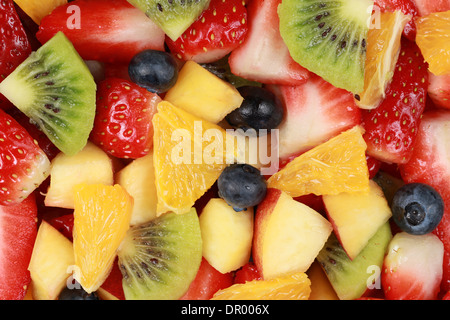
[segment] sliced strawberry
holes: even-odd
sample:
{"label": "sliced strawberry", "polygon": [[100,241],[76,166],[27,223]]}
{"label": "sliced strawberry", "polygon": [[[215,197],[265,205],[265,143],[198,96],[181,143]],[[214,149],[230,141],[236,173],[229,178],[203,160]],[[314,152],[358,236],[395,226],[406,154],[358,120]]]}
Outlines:
{"label": "sliced strawberry", "polygon": [[34,194],[32,194],[19,204],[8,206],[0,206],[0,300],[20,300],[24,298],[30,281],[30,276],[28,268],[37,232],[37,209]]}
{"label": "sliced strawberry", "polygon": [[[405,14],[414,17],[418,16],[418,11],[415,4],[412,0],[374,0],[374,7],[378,7],[380,10],[380,12],[393,12],[397,10],[401,11]],[[415,24],[413,20],[407,23],[403,31],[403,35],[407,37],[410,41],[415,41],[416,33],[416,28]]]}
{"label": "sliced strawberry", "polygon": [[406,39],[402,39],[401,50],[391,84],[387,89],[385,99],[381,102],[380,106],[373,110],[366,110],[362,111],[363,119],[363,124],[366,131],[364,137],[368,146],[367,153],[373,157],[385,162],[394,163],[406,163],[410,158],[414,146],[421,117],[426,105],[426,101],[428,84],[428,77],[427,66],[416,44]]}
{"label": "sliced strawberry", "polygon": [[193,60],[199,63],[208,63],[216,61],[224,57],[241,44],[246,35],[248,30],[247,19],[247,11],[245,4],[242,0],[211,0],[209,6],[189,28],[175,41],[166,36],[166,42],[172,53],[182,60]]}
{"label": "sliced strawberry", "polygon": [[47,177],[50,171],[50,161],[46,155],[27,131],[15,120],[10,116],[0,109],[0,205],[13,205],[19,203],[29,196]]}
{"label": "sliced strawberry", "polygon": [[440,285],[442,277],[443,245],[436,235],[432,234],[420,235],[411,235],[401,231],[394,236],[389,245],[387,253],[384,260],[383,269],[381,273],[381,282],[384,293],[387,300],[428,300],[437,299],[440,289]]}
{"label": "sliced strawberry", "polygon": [[286,109],[285,119],[279,127],[279,155],[281,160],[298,153],[303,152],[356,125],[360,124],[360,110],[355,103],[352,94],[344,90],[335,87],[316,75],[312,74],[310,78],[305,84],[297,86],[268,86],[272,91],[279,96]]}
{"label": "sliced strawberry", "polygon": [[431,99],[436,106],[448,109],[450,109],[450,74],[443,75],[437,76],[429,72],[429,81],[428,94]]}
{"label": "sliced strawberry", "polygon": [[45,43],[55,35],[58,31],[62,31],[71,41],[82,58],[86,60],[96,60],[109,63],[116,62],[128,63],[135,54],[147,49],[164,50],[165,33],[141,11],[130,4],[125,0],[98,0],[94,1],[84,0],[75,0],[65,5],[59,6],[47,16],[43,18],[36,36],[41,43]]}
{"label": "sliced strawberry", "polygon": [[450,10],[450,0],[412,0],[414,1],[419,13],[419,16],[425,16],[431,13],[437,12],[441,12]]}
{"label": "sliced strawberry", "polygon": [[99,83],[97,93],[97,111],[94,123],[94,127],[90,135],[91,140],[109,154],[119,158],[129,158],[133,159],[141,157],[149,153],[153,145],[153,129],[152,120],[153,116],[156,112],[156,106],[162,100],[159,96],[144,89],[130,81],[125,80],[118,78],[108,78]]}
{"label": "sliced strawberry", "polygon": [[232,73],[249,80],[270,84],[297,85],[303,83],[307,80],[309,73],[306,69],[302,67],[292,59],[279,31],[279,20],[277,12],[277,8],[282,0],[252,0],[248,6],[249,31],[247,36],[242,45],[233,51],[229,58],[229,62]]}

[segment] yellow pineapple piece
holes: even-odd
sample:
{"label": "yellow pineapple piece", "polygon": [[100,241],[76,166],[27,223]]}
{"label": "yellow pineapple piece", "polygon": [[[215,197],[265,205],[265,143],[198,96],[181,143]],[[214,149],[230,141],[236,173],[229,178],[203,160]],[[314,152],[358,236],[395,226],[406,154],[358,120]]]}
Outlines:
{"label": "yellow pineapple piece", "polygon": [[38,0],[40,1],[32,0],[13,0],[29,17],[31,17],[34,22],[39,25],[43,17],[49,14],[57,7],[68,3],[68,0]]}

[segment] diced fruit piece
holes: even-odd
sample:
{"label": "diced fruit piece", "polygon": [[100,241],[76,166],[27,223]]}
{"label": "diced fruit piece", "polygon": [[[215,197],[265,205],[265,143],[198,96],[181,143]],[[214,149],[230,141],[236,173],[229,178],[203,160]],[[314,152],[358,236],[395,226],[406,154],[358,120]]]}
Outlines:
{"label": "diced fruit piece", "polygon": [[235,272],[234,283],[240,283],[244,284],[248,281],[257,280],[262,280],[262,278],[256,266],[253,261],[249,261],[249,262],[245,264],[245,265]]}
{"label": "diced fruit piece", "polygon": [[40,224],[34,245],[31,259],[28,267],[32,281],[32,290],[33,299],[38,300],[56,300],[61,290],[68,284],[68,279],[71,275],[73,271],[72,267],[75,263],[72,242],[69,240],[57,230],[44,220]]}
{"label": "diced fruit piece", "polygon": [[308,300],[311,290],[310,285],[311,285],[310,281],[305,273],[296,273],[268,280],[255,280],[241,284],[235,284],[225,289],[219,291],[213,296],[212,300]]}
{"label": "diced fruit piece", "polygon": [[325,273],[318,262],[316,260],[308,270],[307,274],[311,282],[311,292],[308,300],[339,300],[339,299]]}
{"label": "diced fruit piece", "polygon": [[443,245],[437,236],[433,234],[419,235],[412,235],[402,232],[395,235],[389,245],[387,254],[384,260],[383,270],[381,274],[382,285],[386,299],[391,300],[431,300],[436,299],[440,289],[440,285],[442,278],[442,267],[444,250]]}
{"label": "diced fruit piece", "polygon": [[0,300],[20,300],[24,298],[30,281],[30,274],[27,268],[31,258],[36,236],[37,228],[36,224],[37,218],[37,209],[34,194],[32,194],[18,205],[0,206],[0,270],[2,270],[0,276]]}
{"label": "diced fruit piece", "polygon": [[46,155],[26,130],[11,116],[0,110],[0,152],[1,156],[0,161],[0,204],[5,206],[17,204],[21,202],[26,198],[47,178],[50,172],[50,161]]}
{"label": "diced fruit piece", "polygon": [[162,28],[167,35],[174,41],[194,22],[209,5],[210,1],[208,0],[191,1],[177,0],[169,2],[161,2],[154,0],[127,0],[133,5],[142,11],[153,21]]}
{"label": "diced fruit piece", "polygon": [[318,262],[320,263],[340,300],[351,300],[359,298],[365,293],[368,287],[372,286],[374,281],[376,282],[380,275],[384,257],[392,235],[389,223],[385,223],[369,241],[365,248],[361,252],[354,260],[350,260],[346,253],[340,244],[334,233],[330,236],[327,242],[317,257]]}
{"label": "diced fruit piece", "polygon": [[360,124],[361,118],[360,109],[356,106],[352,94],[342,89],[338,89],[318,76],[311,74],[309,79],[305,84],[297,86],[270,86],[270,88],[280,99],[285,107],[285,115],[283,121],[279,127],[279,155],[281,159],[303,152],[337,135],[341,132]]}
{"label": "diced fruit piece", "polygon": [[346,0],[337,2],[316,0],[298,1],[291,0],[282,2],[278,10],[280,21],[280,31],[293,59],[308,70],[320,76],[335,86],[349,91],[355,94],[361,93],[364,88],[364,77],[367,41],[367,35],[369,28],[368,22],[370,18],[373,4],[373,0]]}
{"label": "diced fruit piece", "polygon": [[357,126],[338,135],[297,157],[278,172],[270,177],[268,181],[268,187],[273,188],[277,188],[286,192],[293,197],[296,197],[312,193],[317,195],[330,194],[337,194],[343,192],[367,192],[369,188],[368,170],[365,151],[366,151],[366,144],[362,136],[362,131],[361,127]]}
{"label": "diced fruit piece", "polygon": [[400,179],[384,171],[379,171],[375,176],[373,179],[382,189],[385,197],[388,203],[389,207],[391,207],[392,201],[395,194],[398,189],[404,185],[404,182]]}
{"label": "diced fruit piece", "polygon": [[130,223],[132,225],[140,224],[151,220],[157,216],[157,194],[155,180],[155,171],[153,163],[153,152],[143,157],[134,160],[116,174],[115,181],[120,185],[133,197],[134,201],[133,210]]}
{"label": "diced fruit piece", "polygon": [[386,96],[386,90],[392,79],[397,61],[400,52],[402,32],[406,24],[411,20],[411,16],[407,16],[400,11],[396,11],[393,13],[390,12],[380,13],[377,18],[380,25],[378,28],[373,28],[369,30],[367,38],[367,46],[365,66],[365,72],[364,89],[355,100],[356,104],[363,109],[375,109]]}
{"label": "diced fruit piece", "polygon": [[97,104],[93,130],[90,135],[90,140],[107,153],[118,158],[128,158],[135,159],[143,156],[149,153],[153,146],[153,128],[152,121],[153,117],[156,112],[156,108],[161,99],[157,94],[152,93],[130,81],[117,78],[109,78],[99,82],[97,93]]}
{"label": "diced fruit piece", "polygon": [[241,44],[247,34],[248,28],[246,3],[241,0],[211,0],[209,5],[202,13],[179,38],[175,41],[169,38],[165,39],[170,51],[180,59],[185,60],[192,60],[198,63],[207,63],[216,61],[224,57]]}
{"label": "diced fruit piece", "polygon": [[235,87],[216,76],[195,62],[193,61],[187,61],[180,71],[176,84],[166,94],[164,99],[179,108],[181,108],[195,116],[213,123],[218,123],[229,113],[240,106],[243,101],[243,98]]}
{"label": "diced fruit piece", "polygon": [[[102,300],[125,300],[122,284],[123,277],[118,264],[118,258],[117,256],[114,262],[110,273],[101,286],[97,291],[97,292]],[[107,296],[107,299],[103,298]]]}
{"label": "diced fruit piece", "polygon": [[288,85],[298,85],[303,83],[309,78],[309,72],[292,59],[286,45],[281,37],[279,29],[279,19],[277,13],[277,8],[281,1],[277,0],[264,1],[260,0],[250,1],[247,6],[249,19],[247,36],[241,45],[233,51],[229,57],[229,63],[232,72],[239,76],[250,80],[264,83]]}
{"label": "diced fruit piece", "polygon": [[112,267],[119,246],[124,238],[129,226],[133,203],[133,199],[120,185],[110,186],[99,184],[80,184],[74,187],[74,219],[73,242],[75,261],[74,277],[88,293],[96,291],[104,281],[108,275]]}
{"label": "diced fruit piece", "polygon": [[332,223],[335,235],[339,240],[343,248],[351,260],[355,259],[382,225],[386,223],[392,215],[391,210],[381,188],[372,179],[369,183],[370,188],[369,193],[354,192],[352,193],[342,193],[335,195],[324,195],[323,199],[329,221]]}
{"label": "diced fruit piece", "polygon": [[75,286],[74,288],[69,288],[67,287],[62,290],[57,300],[101,300],[96,292],[87,293],[81,286],[79,287]]}
{"label": "diced fruit piece", "polygon": [[266,198],[257,208],[256,214],[253,247],[253,259],[260,273],[265,280],[274,278],[296,272],[306,272],[327,240],[332,230],[332,226],[323,216],[307,206],[294,200],[284,192],[276,189],[269,189]]}
{"label": "diced fruit piece", "polygon": [[411,156],[422,114],[425,108],[428,83],[428,75],[426,63],[424,62],[419,49],[415,43],[405,39],[401,41],[401,51],[396,66],[393,78],[386,92],[386,97],[376,109],[362,112],[363,118],[363,126],[365,130],[364,138],[367,144],[367,153],[371,156],[384,162],[393,163],[404,163],[408,161]]}
{"label": "diced fruit piece", "polygon": [[167,213],[146,223],[131,227],[122,243],[118,253],[119,259],[119,266],[123,275],[123,289],[127,300],[156,300],[179,299],[186,293],[190,285],[197,275],[202,259],[202,240],[198,216],[194,208],[183,214]]}
{"label": "diced fruit piece", "polygon": [[425,16],[435,12],[441,12],[450,10],[450,1],[446,0],[413,0],[413,1],[418,9],[419,12],[419,16]]}
{"label": "diced fruit piece", "polygon": [[71,213],[65,214],[51,218],[47,222],[52,226],[58,231],[71,241],[73,241],[73,222],[74,224],[73,210]]}
{"label": "diced fruit piece", "polygon": [[57,8],[49,15],[43,18],[36,36],[41,43],[45,43],[59,31],[63,32],[71,41],[82,58],[86,60],[96,60],[108,63],[129,63],[133,56],[145,49],[164,50],[164,32],[151,20],[125,0],[75,0]]}
{"label": "diced fruit piece", "polygon": [[63,33],[59,32],[44,45],[31,55],[6,78],[0,85],[0,92],[35,123],[62,152],[71,155],[75,154],[85,146],[93,125],[95,113],[95,105],[96,85],[92,76],[86,65],[75,50],[73,46]]}
{"label": "diced fruit piece", "polygon": [[[163,100],[158,106],[158,113],[153,117],[154,133],[154,161],[156,188],[158,198],[157,215],[170,211],[177,213],[187,212],[194,204],[216,181],[227,165],[228,155],[232,156],[224,146],[228,136],[223,128],[194,116]],[[214,133],[215,140],[213,146],[215,150],[214,157],[207,152],[211,147],[204,137],[206,131]]]}
{"label": "diced fruit piece", "polygon": [[204,208],[199,218],[203,244],[203,257],[216,269],[222,273],[226,273],[237,270],[249,261],[251,251],[253,235],[253,208],[251,207],[245,211],[237,212],[222,199],[218,198],[212,198]]}
{"label": "diced fruit piece", "polygon": [[428,94],[431,99],[434,103],[436,105],[443,108],[450,109],[450,74],[446,75],[437,76],[429,72],[429,81]]}
{"label": "diced fruit piece", "polygon": [[43,17],[47,16],[49,14],[56,8],[63,5],[67,4],[68,0],[47,0],[38,2],[31,0],[14,0],[15,3],[38,25],[39,25]]}
{"label": "diced fruit piece", "polygon": [[89,184],[95,184],[99,183],[107,185],[112,185],[114,181],[112,161],[107,154],[98,147],[89,141],[86,146],[79,152],[76,155],[70,156],[63,153],[58,154],[52,161],[50,179],[50,185],[45,197],[45,206],[68,208],[74,209],[74,201],[73,188],[78,184],[84,183]]}
{"label": "diced fruit piece", "polygon": [[449,39],[450,29],[450,8],[448,11],[435,13],[422,17],[416,19],[417,32],[416,41],[425,59],[429,66],[429,70],[436,75],[450,74],[450,43]]}

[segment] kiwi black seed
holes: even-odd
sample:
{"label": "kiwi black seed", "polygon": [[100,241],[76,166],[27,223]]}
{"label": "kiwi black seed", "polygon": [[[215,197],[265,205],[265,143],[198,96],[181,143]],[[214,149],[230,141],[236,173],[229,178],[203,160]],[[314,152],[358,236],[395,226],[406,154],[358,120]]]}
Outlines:
{"label": "kiwi black seed", "polygon": [[197,273],[202,259],[202,240],[198,216],[194,208],[183,214],[167,213],[148,222],[130,227],[118,251],[119,267],[123,276],[123,290],[127,300],[167,300],[178,299],[186,292]]}

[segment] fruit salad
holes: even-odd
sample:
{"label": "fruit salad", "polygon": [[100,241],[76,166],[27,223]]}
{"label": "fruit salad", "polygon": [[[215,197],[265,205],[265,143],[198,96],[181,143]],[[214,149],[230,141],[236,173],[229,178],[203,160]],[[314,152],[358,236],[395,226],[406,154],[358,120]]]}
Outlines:
{"label": "fruit salad", "polygon": [[0,2],[1,33],[0,90],[0,300],[450,300],[450,0],[173,0],[169,1],[143,0],[4,0]]}

